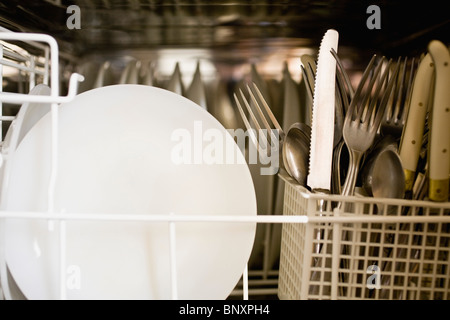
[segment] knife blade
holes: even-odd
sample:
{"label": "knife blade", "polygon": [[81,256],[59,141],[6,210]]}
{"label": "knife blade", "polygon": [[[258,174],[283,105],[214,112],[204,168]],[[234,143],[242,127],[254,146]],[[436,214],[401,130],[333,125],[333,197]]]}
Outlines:
{"label": "knife blade", "polygon": [[331,188],[331,178],[333,147],[335,115],[335,87],[336,61],[331,53],[332,48],[337,52],[338,40],[338,32],[333,29],[328,29],[323,37],[319,50],[314,90],[312,117],[311,139],[309,163],[309,172],[307,180],[307,184],[313,191],[329,193]]}
{"label": "knife blade", "polygon": [[435,81],[430,134],[429,157],[429,189],[428,196],[431,201],[447,201],[449,194],[450,154],[450,92],[448,85],[450,82],[450,55],[447,47],[441,42],[437,40],[432,40],[428,46],[428,51],[432,58],[435,69]]}
{"label": "knife blade", "polygon": [[412,191],[421,150],[426,117],[431,89],[434,72],[434,68],[430,54],[427,54],[420,63],[415,76],[408,113],[404,127],[399,149],[399,153],[402,163],[405,176],[405,191]]}

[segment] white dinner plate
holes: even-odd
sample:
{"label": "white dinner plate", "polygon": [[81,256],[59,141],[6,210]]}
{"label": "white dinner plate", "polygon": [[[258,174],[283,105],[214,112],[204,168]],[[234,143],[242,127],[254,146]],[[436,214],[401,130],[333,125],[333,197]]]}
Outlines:
{"label": "white dinner plate", "polygon": [[[139,85],[115,85],[91,90],[78,95],[72,102],[61,106],[59,116],[58,172],[54,196],[54,211],[60,213],[78,213],[88,215],[95,213],[149,215],[256,215],[256,197],[250,173],[239,148],[225,128],[204,109],[180,95],[158,88]],[[66,256],[63,265],[63,286],[68,299],[171,299],[171,288],[168,223],[101,221],[94,222],[67,220],[65,233]],[[185,222],[176,224],[177,291],[179,299],[226,299],[239,280],[249,258],[254,240],[256,223]],[[28,299],[58,299],[60,286],[59,273],[59,248],[60,232],[59,223],[35,219],[8,219],[6,223],[6,259],[12,275]],[[48,210],[48,192],[51,152],[51,114],[47,114],[31,129],[17,149],[12,162],[9,188],[1,205],[1,210],[43,212]],[[223,151],[228,157],[233,151],[235,160],[212,164],[214,147],[218,155]],[[177,163],[185,156],[184,163]]]}
{"label": "white dinner plate", "polygon": [[[17,147],[34,125],[46,114],[50,111],[51,105],[47,103],[24,103],[20,108],[15,118],[11,123],[5,136],[2,146],[1,152],[2,160],[2,164],[0,167],[0,189],[2,189],[8,184],[6,171],[8,171],[8,161],[15,151]],[[47,96],[51,94],[50,87],[44,84],[39,84],[30,90],[29,95],[42,95]]]}
{"label": "white dinner plate", "polygon": [[[47,103],[24,103],[20,108],[15,118],[10,125],[3,141],[1,156],[2,156],[2,162],[0,168],[0,196],[5,188],[7,188],[9,175],[5,172],[9,172],[9,159],[15,151],[17,147],[26,135],[37,122],[46,114],[50,111],[51,106]],[[11,277],[10,272],[7,272],[8,284],[9,293],[13,299],[23,299],[24,297],[13,278]],[[29,95],[50,95],[51,93],[50,87],[44,84],[39,84],[30,90]],[[4,261],[0,261],[0,267],[6,269],[6,265]],[[4,288],[2,289],[5,291],[8,289]]]}

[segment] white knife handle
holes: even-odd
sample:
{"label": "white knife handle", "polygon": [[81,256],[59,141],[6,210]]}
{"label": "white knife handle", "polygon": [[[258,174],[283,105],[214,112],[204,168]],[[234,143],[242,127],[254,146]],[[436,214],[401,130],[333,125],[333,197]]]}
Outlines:
{"label": "white knife handle", "polygon": [[429,199],[433,201],[447,201],[449,192],[450,154],[450,55],[447,47],[441,41],[433,40],[428,44],[428,51],[432,58],[435,68],[436,74],[430,133],[429,176]]}
{"label": "white knife handle", "polygon": [[420,63],[414,81],[410,105],[404,129],[399,151],[400,156],[405,174],[405,187],[406,191],[411,191],[412,189],[421,149],[426,115],[428,109],[428,105],[434,70],[433,62],[430,54],[427,54]]}

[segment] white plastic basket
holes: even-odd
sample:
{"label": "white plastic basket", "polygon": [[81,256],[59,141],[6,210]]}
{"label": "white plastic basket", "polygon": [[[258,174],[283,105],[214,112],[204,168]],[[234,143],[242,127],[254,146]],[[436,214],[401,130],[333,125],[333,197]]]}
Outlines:
{"label": "white plastic basket", "polygon": [[285,182],[284,215],[307,215],[308,223],[283,223],[280,262],[278,296],[282,299],[450,299],[450,203],[437,203],[426,201],[391,199],[376,199],[369,197],[347,197],[332,195],[313,194],[286,176],[281,176]]}

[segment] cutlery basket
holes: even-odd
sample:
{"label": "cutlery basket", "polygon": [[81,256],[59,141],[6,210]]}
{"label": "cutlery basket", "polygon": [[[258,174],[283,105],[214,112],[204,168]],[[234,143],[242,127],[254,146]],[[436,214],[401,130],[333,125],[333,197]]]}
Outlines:
{"label": "cutlery basket", "polygon": [[282,233],[278,293],[279,299],[401,299],[414,300],[437,299],[450,300],[450,202],[438,203],[423,201],[396,199],[377,199],[361,196],[345,197],[337,195],[328,195],[314,194],[294,182],[289,176],[280,175],[285,184],[283,215],[304,215],[308,217],[308,223],[285,223],[282,227]]}

